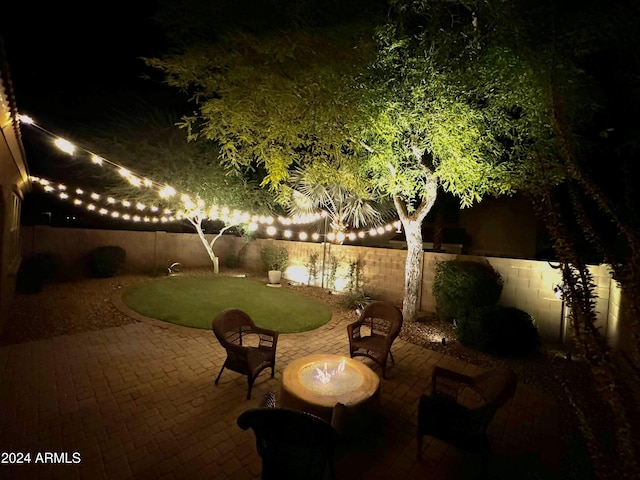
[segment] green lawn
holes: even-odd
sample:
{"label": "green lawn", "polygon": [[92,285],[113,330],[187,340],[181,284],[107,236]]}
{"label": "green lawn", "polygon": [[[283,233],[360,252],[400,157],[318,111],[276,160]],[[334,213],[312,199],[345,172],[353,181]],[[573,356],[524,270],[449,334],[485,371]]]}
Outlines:
{"label": "green lawn", "polygon": [[302,332],[314,329],[328,322],[331,317],[331,308],[313,299],[294,293],[283,288],[269,287],[263,282],[252,279],[223,276],[215,277],[170,277],[154,280],[126,291],[122,297],[125,304],[140,314],[157,319],[185,326],[210,330],[212,319],[221,311],[228,308],[238,308],[248,313],[257,325],[284,333]]}

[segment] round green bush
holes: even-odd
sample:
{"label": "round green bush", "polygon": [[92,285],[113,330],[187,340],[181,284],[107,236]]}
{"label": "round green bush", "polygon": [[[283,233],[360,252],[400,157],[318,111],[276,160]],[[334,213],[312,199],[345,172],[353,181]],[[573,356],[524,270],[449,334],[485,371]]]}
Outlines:
{"label": "round green bush", "polygon": [[456,320],[456,333],[459,341],[466,346],[488,353],[503,356],[525,356],[534,353],[540,345],[540,337],[534,319],[526,312],[518,308],[494,305],[477,309],[466,316]]}
{"label": "round green bush", "polygon": [[225,258],[225,266],[228,268],[236,268],[240,267],[240,259],[239,255],[234,253],[229,253]]}
{"label": "round green bush", "polygon": [[266,271],[273,270],[284,271],[287,267],[289,263],[289,254],[286,248],[279,246],[266,246],[261,249],[260,255]]}
{"label": "round green bush", "polygon": [[464,317],[471,311],[477,308],[496,304],[500,297],[503,286],[503,280],[499,273],[489,264],[465,260],[450,260],[437,263],[432,291],[436,301],[436,311],[441,318],[452,320]]}
{"label": "round green bush", "polygon": [[101,246],[92,250],[90,254],[90,266],[91,274],[95,277],[102,278],[111,277],[115,275],[123,264],[126,258],[126,250],[119,246]]}

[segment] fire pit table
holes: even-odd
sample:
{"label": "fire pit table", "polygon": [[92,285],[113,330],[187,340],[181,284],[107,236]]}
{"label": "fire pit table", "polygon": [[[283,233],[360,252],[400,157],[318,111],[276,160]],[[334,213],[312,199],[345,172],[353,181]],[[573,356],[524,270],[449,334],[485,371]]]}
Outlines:
{"label": "fire pit table", "polygon": [[287,365],[283,372],[282,379],[280,404],[284,407],[303,411],[314,414],[330,422],[333,408],[338,403],[342,403],[351,411],[357,410],[370,402],[378,400],[380,381],[379,376],[363,363],[341,355],[325,354],[314,354],[296,359]]}

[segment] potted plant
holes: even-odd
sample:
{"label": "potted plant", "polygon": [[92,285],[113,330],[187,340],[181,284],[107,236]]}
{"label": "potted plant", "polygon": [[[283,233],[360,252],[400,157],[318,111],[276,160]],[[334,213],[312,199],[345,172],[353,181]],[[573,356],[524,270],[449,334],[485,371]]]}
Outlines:
{"label": "potted plant", "polygon": [[289,256],[287,249],[283,247],[268,246],[261,249],[261,258],[268,272],[269,282],[271,284],[280,284],[282,273],[286,268],[288,266]]}

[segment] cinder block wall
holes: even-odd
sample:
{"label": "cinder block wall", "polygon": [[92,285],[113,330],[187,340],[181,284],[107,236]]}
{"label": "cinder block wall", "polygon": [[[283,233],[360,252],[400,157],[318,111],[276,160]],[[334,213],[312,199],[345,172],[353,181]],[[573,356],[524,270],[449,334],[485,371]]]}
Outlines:
{"label": "cinder block wall", "polygon": [[[197,235],[189,233],[179,233],[89,229],[71,228],[57,228],[46,226],[34,226],[21,228],[23,258],[38,253],[53,253],[60,264],[59,277],[64,280],[77,278],[87,274],[89,253],[96,247],[108,245],[120,246],[126,250],[127,254],[123,270],[127,272],[152,272],[166,269],[172,262],[178,262],[187,267],[199,267],[211,265],[209,258]],[[223,259],[231,249],[233,237],[223,236],[214,244],[214,252]],[[210,242],[214,235],[205,235]]]}
{"label": "cinder block wall", "polygon": [[[86,273],[87,257],[93,248],[104,245],[120,245],[128,251],[124,270],[130,272],[160,272],[173,262],[178,262],[187,267],[204,267],[212,265],[197,235],[188,233],[148,232],[116,230],[96,230],[37,226],[22,228],[22,250],[25,257],[35,253],[54,253],[61,261],[65,278],[74,278]],[[333,256],[339,260],[338,276],[346,276],[351,262],[360,261],[365,290],[375,298],[387,300],[401,307],[403,297],[406,250],[340,245],[327,245],[311,242],[286,241],[270,239],[258,239],[246,244],[244,239],[232,236],[221,236],[213,248],[223,267],[226,256],[242,251],[241,263],[244,268],[255,273],[264,271],[259,252],[266,245],[284,246],[289,251],[290,263],[283,277],[297,282],[322,285],[322,262],[324,257],[326,265],[325,274],[329,275],[329,260]],[[505,279],[500,304],[519,308],[533,315],[544,339],[549,342],[559,342],[562,331],[562,303],[554,294],[554,288],[561,280],[561,273],[547,262],[493,257],[481,257],[425,252],[422,261],[422,285],[420,309],[424,311],[435,311],[435,301],[432,291],[436,262],[457,258],[489,262]],[[619,341],[620,311],[621,296],[616,282],[612,281],[608,266],[591,266],[598,296],[596,307],[598,314],[598,324],[613,344]],[[314,282],[309,278],[308,263],[313,252],[318,253],[318,275]],[[325,276],[324,287],[329,284]],[[213,235],[206,235],[210,242]]]}

